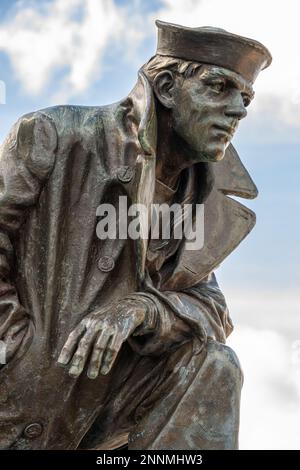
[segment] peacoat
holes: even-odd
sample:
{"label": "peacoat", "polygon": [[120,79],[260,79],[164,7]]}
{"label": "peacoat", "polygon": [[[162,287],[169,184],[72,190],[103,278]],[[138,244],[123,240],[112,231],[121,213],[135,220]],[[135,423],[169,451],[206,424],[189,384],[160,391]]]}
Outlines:
{"label": "peacoat", "polygon": [[[161,256],[155,277],[147,267],[152,254],[147,240],[112,239],[100,240],[97,236],[97,207],[102,203],[110,203],[117,207],[119,196],[126,196],[130,202],[145,204],[149,209],[155,193],[156,109],[151,87],[145,76],[140,73],[137,85],[123,101],[103,107],[58,106],[24,115],[14,126],[1,148],[0,173],[0,339],[4,339],[14,325],[21,325],[13,339],[18,345],[15,355],[0,370],[0,448],[31,449],[76,449],[103,409],[116,384],[120,387],[126,371],[139,361],[160,361],[176,345],[192,342],[200,351],[210,340],[222,343],[233,329],[225,301],[212,272],[246,235],[254,225],[254,213],[228,196],[255,197],[256,188],[234,149],[230,147],[223,162],[215,164],[197,164],[184,180],[185,189],[193,174],[192,203],[205,203],[205,245],[198,251],[187,251],[184,239],[176,249],[176,255],[168,258],[168,269],[163,269],[167,254]],[[160,316],[159,327],[149,335],[149,325],[145,325],[122,349],[112,373],[90,381],[84,373],[77,379],[70,377],[65,369],[57,365],[57,358],[69,334],[86,315],[108,303],[120,301],[129,294],[147,296],[155,302]],[[183,321],[190,329],[189,337],[179,332]],[[198,392],[190,382],[189,393]]]}

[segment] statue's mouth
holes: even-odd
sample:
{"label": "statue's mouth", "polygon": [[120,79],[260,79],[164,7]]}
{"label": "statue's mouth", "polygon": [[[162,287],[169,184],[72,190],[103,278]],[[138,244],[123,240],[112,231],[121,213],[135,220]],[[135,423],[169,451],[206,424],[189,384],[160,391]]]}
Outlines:
{"label": "statue's mouth", "polygon": [[218,131],[218,134],[223,134],[229,138],[231,139],[233,137],[236,130],[236,128],[234,127],[223,124],[216,124],[212,127]]}

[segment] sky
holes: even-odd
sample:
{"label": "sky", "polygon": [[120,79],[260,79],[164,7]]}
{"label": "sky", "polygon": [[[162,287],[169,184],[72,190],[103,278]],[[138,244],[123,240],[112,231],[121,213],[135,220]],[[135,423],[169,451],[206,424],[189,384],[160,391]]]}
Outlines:
{"label": "sky", "polygon": [[127,95],[134,85],[138,68],[155,53],[156,41],[155,18],[188,26],[215,26],[258,40],[268,47],[273,57],[272,65],[260,74],[255,84],[255,98],[233,142],[241,158],[259,189],[259,196],[256,200],[243,202],[257,213],[257,224],[253,231],[216,272],[221,287],[226,297],[235,326],[228,343],[239,355],[246,376],[242,398],[240,445],[241,449],[300,449],[300,301],[299,198],[300,100],[299,17],[300,9],[298,0],[253,0],[247,3],[236,0],[87,0],[0,0],[0,142],[18,117],[30,111],[58,104],[102,105],[117,101]]}

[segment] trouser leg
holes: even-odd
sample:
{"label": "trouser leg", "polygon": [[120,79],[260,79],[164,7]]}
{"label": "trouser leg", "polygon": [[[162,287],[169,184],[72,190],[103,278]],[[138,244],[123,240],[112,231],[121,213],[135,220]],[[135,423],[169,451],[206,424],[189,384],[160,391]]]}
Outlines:
{"label": "trouser leg", "polygon": [[177,450],[200,449],[236,449],[238,445],[240,395],[243,379],[239,362],[234,352],[229,347],[209,339],[205,349],[198,356],[193,353],[191,343],[187,343],[171,354],[165,365],[165,370],[170,372],[164,381],[152,390],[151,396],[143,401],[136,411],[136,416],[140,418],[140,422],[136,425],[130,434],[129,441],[129,449],[162,449]]}
{"label": "trouser leg", "polygon": [[[205,449],[236,449],[238,445],[240,395],[242,384],[242,372],[236,355],[229,347],[209,339],[207,345],[198,356],[193,351],[193,342],[186,343],[174,351],[160,357],[146,356],[138,357],[133,353],[131,362],[126,360],[126,369],[121,361],[112,380],[113,385],[102,410],[88,434],[82,442],[79,448],[106,448],[105,444],[112,441],[116,442],[120,436],[129,435],[129,449],[157,449],[180,450]],[[125,355],[127,359],[131,351],[127,350]]]}

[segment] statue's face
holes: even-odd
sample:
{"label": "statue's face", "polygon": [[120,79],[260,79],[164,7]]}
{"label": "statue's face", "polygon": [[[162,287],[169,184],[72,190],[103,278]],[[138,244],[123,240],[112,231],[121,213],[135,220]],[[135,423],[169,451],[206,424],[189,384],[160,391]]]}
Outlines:
{"label": "statue's face", "polygon": [[176,77],[174,84],[171,110],[174,130],[187,145],[196,152],[198,161],[218,161],[222,159],[229,144],[237,128],[240,119],[244,118],[247,114],[246,107],[250,102],[253,96],[252,85],[239,75],[229,70],[214,66],[204,66],[191,78]]}

